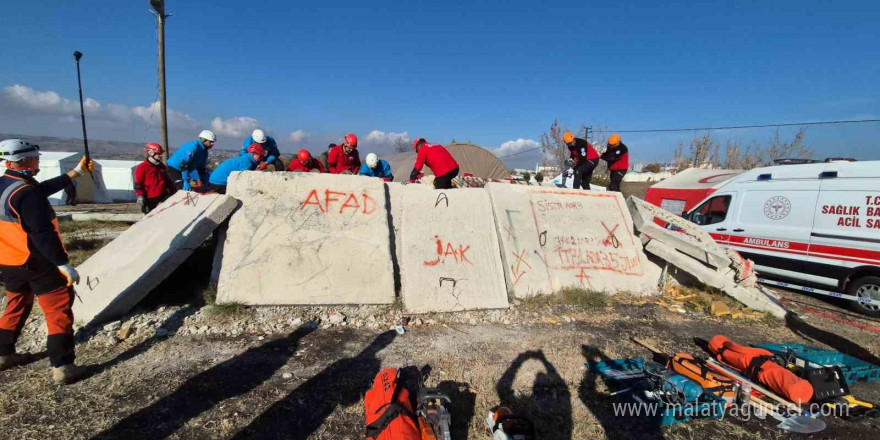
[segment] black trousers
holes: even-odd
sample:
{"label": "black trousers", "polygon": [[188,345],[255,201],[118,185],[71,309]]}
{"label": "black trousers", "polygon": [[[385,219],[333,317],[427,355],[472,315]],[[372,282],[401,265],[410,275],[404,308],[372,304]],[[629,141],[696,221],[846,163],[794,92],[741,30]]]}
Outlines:
{"label": "black trousers", "polygon": [[609,191],[621,192],[620,190],[620,186],[627,171],[621,170],[615,170],[610,172],[610,184],[608,188]]}
{"label": "black trousers", "polygon": [[226,194],[227,185],[218,185],[211,183],[209,183],[209,189],[220,194]]}
{"label": "black trousers", "polygon": [[181,172],[169,166],[165,169],[177,189],[182,189],[183,185],[182,176]]}
{"label": "black trousers", "polygon": [[147,214],[156,208],[160,204],[169,198],[171,194],[153,198],[144,198],[144,204],[142,207],[142,213]]}
{"label": "black trousers", "polygon": [[435,189],[452,189],[452,180],[457,176],[459,172],[458,167],[448,173],[441,176],[436,176],[434,180],[434,185]]}
{"label": "black trousers", "polygon": [[594,170],[598,164],[599,160],[597,158],[592,160],[586,160],[574,167],[573,189],[583,189],[590,190],[590,183],[592,176]]}

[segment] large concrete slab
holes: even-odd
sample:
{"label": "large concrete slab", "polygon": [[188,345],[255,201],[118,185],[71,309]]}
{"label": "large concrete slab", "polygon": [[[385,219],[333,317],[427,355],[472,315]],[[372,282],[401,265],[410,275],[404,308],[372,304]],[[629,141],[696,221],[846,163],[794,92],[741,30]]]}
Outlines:
{"label": "large concrete slab", "polygon": [[394,281],[391,255],[389,218],[384,183],[379,179],[359,176],[280,172],[276,173],[245,172],[231,174],[227,193],[241,201],[243,205],[230,220],[223,252],[217,299],[221,303],[238,303],[259,305],[345,304],[385,304],[394,302]]}
{"label": "large concrete slab", "polygon": [[76,322],[82,325],[116,319],[126,314],[188,257],[210,236],[214,229],[234,211],[238,202],[230,197],[216,194],[208,195],[180,191],[96,253],[77,268],[82,280],[77,288],[79,298],[74,301],[73,309]]}
{"label": "large concrete slab", "polygon": [[481,189],[436,190],[426,185],[407,185],[402,188],[401,206],[402,218],[398,243],[401,248],[401,293],[405,308],[412,313],[436,312],[507,307],[508,301],[499,246],[488,193]]}
{"label": "large concrete slab", "polygon": [[643,251],[641,243],[633,234],[632,221],[622,195],[614,192],[574,190],[493,183],[489,183],[486,187],[491,196],[508,282],[516,297],[523,298],[554,292],[564,287],[574,286],[611,293],[621,291],[644,293],[655,291],[660,277],[660,268],[648,260]]}

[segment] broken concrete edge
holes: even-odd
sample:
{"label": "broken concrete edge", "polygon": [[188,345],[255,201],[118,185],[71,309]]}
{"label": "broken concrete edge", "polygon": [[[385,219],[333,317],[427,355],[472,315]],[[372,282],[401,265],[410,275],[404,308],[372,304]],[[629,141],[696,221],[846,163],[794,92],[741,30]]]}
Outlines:
{"label": "broken concrete edge", "polygon": [[697,260],[714,268],[724,268],[729,266],[733,263],[726,253],[720,254],[712,251],[715,250],[702,244],[685,235],[665,229],[653,223],[646,223],[638,230],[640,234],[665,243],[688,255]]}
{"label": "broken concrete edge", "polygon": [[724,249],[712,238],[710,234],[697,225],[681,217],[671,213],[634,196],[630,196],[627,200],[636,229],[645,224],[654,224],[654,218],[659,219],[667,223],[674,225],[684,231],[684,235],[703,245],[711,247],[713,252],[717,254],[725,254]]}
{"label": "broken concrete edge", "polygon": [[145,217],[145,215],[141,213],[63,213],[56,216],[59,221],[97,221],[118,222],[135,223]]}
{"label": "broken concrete edge", "polygon": [[[170,241],[168,249],[145,270],[118,292],[107,303],[101,304],[100,299],[89,298],[90,293],[81,288],[74,299],[74,319],[77,325],[84,326],[94,325],[114,320],[126,315],[160,284],[202,245],[216,228],[222,223],[240,206],[240,202],[232,197],[221,196],[212,200],[210,204],[203,209],[202,214],[187,225]],[[81,273],[87,275],[91,271],[86,268],[93,258],[101,258],[100,251],[78,266]],[[214,212],[207,214],[207,209],[219,203]],[[100,295],[101,283],[91,292]],[[116,239],[124,237],[131,229]],[[110,248],[110,244],[101,250]],[[98,301],[97,306],[91,303]],[[81,307],[87,307],[84,311]],[[124,280],[121,284],[126,284]]]}
{"label": "broken concrete edge", "polygon": [[736,285],[730,273],[726,276],[705,266],[701,263],[678,251],[672,247],[657,240],[650,240],[645,246],[646,251],[687,272],[701,282],[709,286],[717,288],[752,309],[769,313],[780,319],[784,319],[788,312],[776,299],[765,294],[757,289],[750,289]]}

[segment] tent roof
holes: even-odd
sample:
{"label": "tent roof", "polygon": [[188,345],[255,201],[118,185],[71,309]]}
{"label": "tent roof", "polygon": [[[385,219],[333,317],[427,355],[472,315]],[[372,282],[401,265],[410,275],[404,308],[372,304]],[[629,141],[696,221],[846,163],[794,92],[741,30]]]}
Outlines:
{"label": "tent roof", "polygon": [[681,189],[706,189],[717,188],[729,180],[743,172],[742,170],[700,169],[702,168],[689,168],[674,175],[652,186],[652,188]]}
{"label": "tent roof", "polygon": [[96,159],[95,162],[104,167],[111,168],[131,168],[136,167],[143,161],[119,160]]}
{"label": "tent roof", "polygon": [[[452,143],[445,146],[459,164],[460,170],[460,175],[464,173],[472,173],[477,177],[488,179],[508,177],[511,173],[498,158],[487,149],[468,143]],[[401,178],[407,178],[416,160],[416,152],[408,152],[389,155],[382,158],[388,161],[392,168],[393,173]],[[424,174],[431,174],[430,170],[425,166]]]}
{"label": "tent roof", "polygon": [[80,155],[83,153],[76,152],[72,152],[40,151],[40,161],[59,161],[68,158],[72,156]]}

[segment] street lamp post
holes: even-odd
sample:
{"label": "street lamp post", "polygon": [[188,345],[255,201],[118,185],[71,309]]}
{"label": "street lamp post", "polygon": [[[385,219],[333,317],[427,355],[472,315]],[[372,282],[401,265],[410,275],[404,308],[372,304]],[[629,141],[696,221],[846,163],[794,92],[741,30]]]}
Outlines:
{"label": "street lamp post", "polygon": [[162,142],[164,149],[163,160],[167,162],[170,148],[168,140],[166,101],[165,72],[165,50],[164,39],[165,33],[164,29],[165,25],[165,19],[169,16],[165,12],[165,0],[150,0],[151,5],[157,18],[158,28],[158,64],[159,86],[160,115],[161,119]]}

